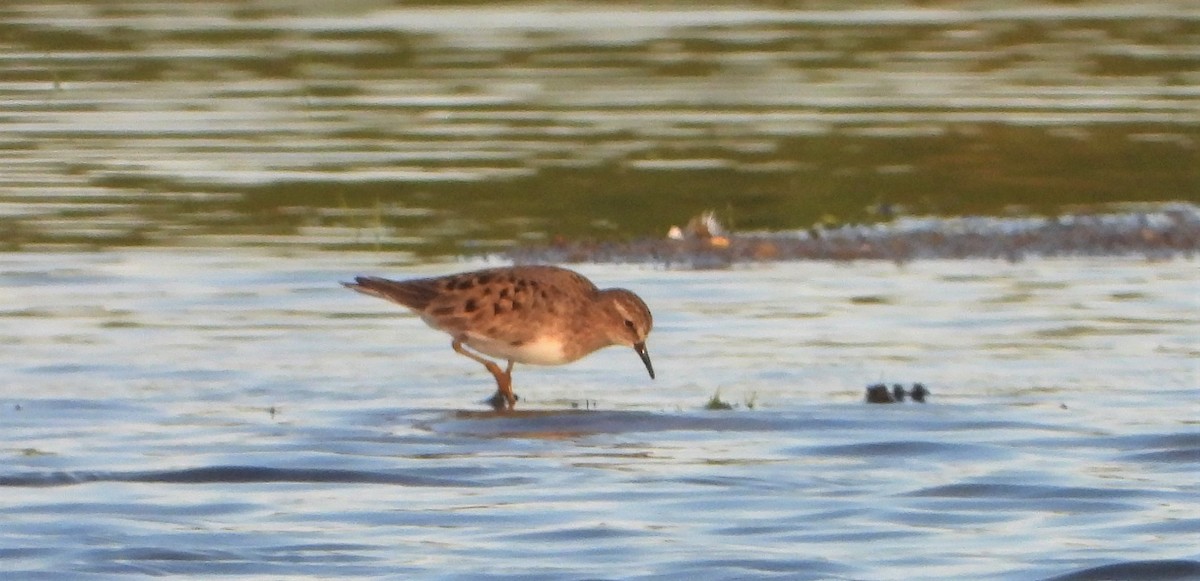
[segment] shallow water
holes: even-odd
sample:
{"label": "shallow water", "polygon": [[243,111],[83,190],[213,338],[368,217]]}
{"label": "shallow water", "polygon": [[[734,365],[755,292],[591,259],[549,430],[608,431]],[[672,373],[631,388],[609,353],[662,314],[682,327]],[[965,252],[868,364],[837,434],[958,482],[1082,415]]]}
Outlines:
{"label": "shallow water", "polygon": [[[1196,3],[976,2],[967,7],[816,2],[799,11],[777,1],[697,8],[689,3],[429,4],[382,1],[13,2],[0,5],[0,433],[0,570],[5,578],[94,579],[140,574],[242,578],[1003,579],[1200,578],[1200,368],[1200,277],[1187,249],[1127,258],[756,264],[695,273],[649,266],[579,265],[600,284],[632,287],[652,305],[657,324],[649,345],[659,379],[650,381],[635,354],[612,348],[565,368],[517,368],[518,414],[489,413],[490,377],[409,314],[336,285],[358,273],[413,277],[479,265],[444,257],[503,250],[517,243],[655,238],[707,208],[736,230],[795,229],[896,218],[900,228],[926,215],[1063,213],[1112,202],[1200,201],[1200,86]],[[865,385],[922,382],[933,391],[929,404],[864,405]],[[705,410],[714,394],[735,409]]]}
{"label": "shallow water", "polygon": [[[480,366],[450,352],[447,339],[391,305],[344,291],[335,282],[361,272],[405,276],[468,268],[467,263],[396,266],[374,254],[128,251],[0,254],[5,304],[0,310],[0,457],[0,568],[19,578],[105,578],[128,574],[217,575],[242,578],[563,578],[1036,579],[1116,565],[1120,579],[1185,578],[1200,569],[1199,396],[1200,316],[1195,262],[1106,259],[825,264],[796,263],[702,272],[619,266],[579,267],[602,285],[635,288],[656,312],[650,348],[659,377],[651,382],[634,353],[613,348],[563,368],[517,367],[520,413],[496,416],[479,403],[493,389]],[[866,383],[923,381],[934,394],[926,404],[870,405],[861,402]],[[737,409],[706,412],[703,405],[717,391]]]}

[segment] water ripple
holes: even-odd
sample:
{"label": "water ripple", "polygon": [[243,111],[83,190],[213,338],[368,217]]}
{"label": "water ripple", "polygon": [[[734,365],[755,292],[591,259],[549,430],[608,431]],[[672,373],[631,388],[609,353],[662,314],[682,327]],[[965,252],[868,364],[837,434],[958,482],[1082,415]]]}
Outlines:
{"label": "water ripple", "polygon": [[375,484],[433,487],[469,487],[515,485],[524,482],[518,478],[462,480],[406,473],[327,469],[276,468],[256,466],[214,466],[178,470],[134,472],[64,472],[0,475],[0,486],[15,487],[43,487],[68,486],[99,482],[120,482],[186,484],[219,484],[320,483]]}

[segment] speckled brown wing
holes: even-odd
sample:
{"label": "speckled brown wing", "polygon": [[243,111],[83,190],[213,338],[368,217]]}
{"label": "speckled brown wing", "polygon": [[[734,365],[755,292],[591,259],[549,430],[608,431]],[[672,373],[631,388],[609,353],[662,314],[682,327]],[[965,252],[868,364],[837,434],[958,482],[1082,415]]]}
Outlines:
{"label": "speckled brown wing", "polygon": [[357,277],[355,283],[344,283],[348,288],[400,304],[414,310],[430,325],[458,338],[465,337],[467,333],[516,346],[536,340],[539,332],[550,331],[554,322],[563,320],[561,316],[579,308],[599,291],[589,280],[569,270],[548,266],[520,266],[522,267],[488,269],[432,278],[394,281],[377,277]]}
{"label": "speckled brown wing", "polygon": [[[545,266],[529,266],[503,269],[492,269],[465,273],[438,279],[441,291],[426,310],[427,315],[436,319],[436,326],[454,334],[469,332],[474,335],[518,346],[537,339],[538,333],[552,330],[556,315],[577,307],[578,303],[562,295],[569,294],[585,295],[595,290],[593,284],[569,271]],[[575,293],[567,293],[563,282],[569,288],[576,288]]]}
{"label": "speckled brown wing", "polygon": [[513,308],[517,309],[526,308],[530,311],[537,313],[569,314],[572,310],[578,310],[595,298],[599,290],[590,280],[570,270],[551,266],[526,266],[510,269],[512,277],[512,296]]}

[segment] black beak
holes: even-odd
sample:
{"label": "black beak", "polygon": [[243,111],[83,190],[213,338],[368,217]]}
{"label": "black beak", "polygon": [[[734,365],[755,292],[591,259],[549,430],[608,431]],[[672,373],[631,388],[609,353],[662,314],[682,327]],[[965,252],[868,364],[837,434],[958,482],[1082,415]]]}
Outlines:
{"label": "black beak", "polygon": [[656,378],[646,346],[644,342],[639,342],[634,345],[634,349],[643,361],[652,379]]}

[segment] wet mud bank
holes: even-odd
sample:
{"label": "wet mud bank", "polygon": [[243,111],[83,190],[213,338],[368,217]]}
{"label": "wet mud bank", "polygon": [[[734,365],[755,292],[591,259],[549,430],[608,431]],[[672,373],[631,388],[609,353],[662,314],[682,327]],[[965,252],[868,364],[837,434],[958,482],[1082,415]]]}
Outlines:
{"label": "wet mud bank", "polygon": [[601,262],[657,263],[681,268],[718,268],[751,262],[811,260],[820,261],[886,260],[900,263],[924,259],[999,259],[1016,262],[1026,258],[1088,256],[1141,256],[1156,260],[1195,256],[1200,246],[1200,205],[1177,203],[1126,211],[1072,213],[1049,218],[1037,217],[1004,218],[984,217],[939,218],[906,217],[874,225],[847,225],[829,228],[816,227],[801,231],[730,233],[718,236],[704,229],[669,237],[614,241],[571,240],[558,237],[548,243],[518,247],[501,256],[517,263],[555,262],[560,263]]}

